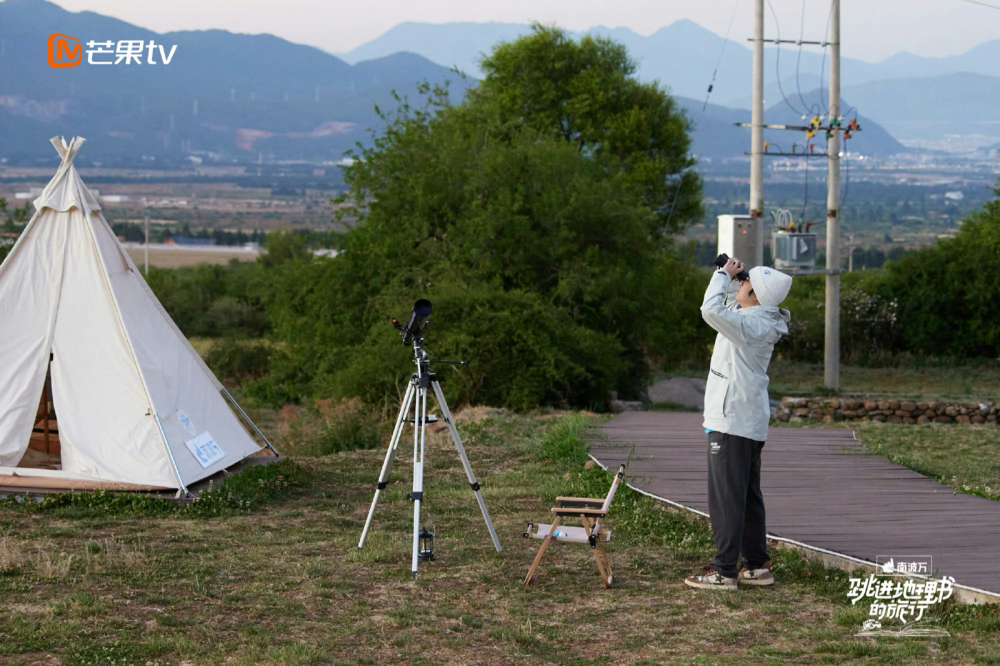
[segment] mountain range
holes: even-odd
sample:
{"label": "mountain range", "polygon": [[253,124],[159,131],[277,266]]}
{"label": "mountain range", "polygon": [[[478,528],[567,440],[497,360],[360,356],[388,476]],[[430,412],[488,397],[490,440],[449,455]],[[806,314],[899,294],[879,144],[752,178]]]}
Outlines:
{"label": "mountain range", "polygon": [[[845,57],[841,59],[842,96],[852,100],[866,115],[898,134],[898,138],[931,138],[944,132],[992,135],[1000,139],[1000,39],[984,42],[957,56],[933,58],[901,52],[875,64]],[[576,38],[586,35],[607,37],[624,44],[637,64],[637,76],[644,80],[657,80],[678,96],[710,101],[735,108],[750,108],[749,88],[752,66],[752,51],[743,42],[727,40],[689,20],[679,20],[644,37],[627,28],[595,27],[583,32],[570,32]],[[337,55],[349,63],[403,50],[421,54],[441,66],[456,67],[476,77],[482,76],[478,61],[497,41],[510,41],[530,31],[529,24],[499,23],[458,23],[436,24],[408,22],[397,25],[379,37],[348,52]],[[787,45],[765,48],[765,99],[772,104],[786,96],[793,106],[799,106],[798,91],[809,92],[827,84],[829,60],[820,53]],[[786,32],[766,37],[799,38]],[[904,91],[905,105],[894,93]],[[706,95],[710,81],[714,85],[710,96]],[[803,39],[821,39],[815,35],[804,35]],[[905,115],[905,125],[896,122]]]}
{"label": "mountain range", "polygon": [[[51,159],[56,155],[46,141],[52,134],[81,135],[92,139],[82,158],[110,163],[148,158],[178,160],[191,153],[214,153],[219,159],[336,161],[357,142],[369,139],[368,127],[378,129],[382,122],[374,108],[395,109],[394,91],[414,102],[420,79],[435,83],[450,80],[456,101],[476,79],[463,80],[427,55],[404,50],[417,23],[399,26],[401,45],[395,51],[385,47],[385,36],[352,52],[351,63],[321,50],[265,34],[250,35],[218,30],[157,33],[94,12],[69,12],[46,0],[7,0],[0,3],[0,156],[12,164]],[[694,123],[693,152],[703,158],[740,157],[749,145],[749,131],[732,124],[750,119],[747,111],[704,102],[704,96],[684,96],[688,72],[714,66],[722,39],[688,21],[681,21],[657,32],[659,43],[686,49],[684,61],[669,65],[679,81],[664,79]],[[149,40],[178,49],[169,65],[87,65],[54,69],[47,62],[47,39],[54,31],[82,40]],[[884,156],[905,148],[866,113],[852,151]],[[510,24],[449,24],[448,48],[488,50],[493,41],[476,46],[482,39],[513,38],[490,30]],[[797,116],[769,91],[768,122],[796,122]],[[641,51],[642,38],[627,29],[609,31],[648,60],[650,51]],[[896,96],[891,85],[871,83],[868,100]],[[819,103],[823,93],[814,90],[801,96],[810,107]],[[423,41],[427,48],[444,48],[440,38]],[[733,43],[726,48],[726,59],[743,48]],[[718,87],[710,99],[715,102],[726,98]],[[973,73],[982,81],[991,82],[991,74]],[[895,67],[906,68],[911,59],[903,58]],[[790,144],[788,135],[772,140]],[[729,94],[747,89],[743,82]],[[849,110],[848,98],[845,87],[844,108]]]}

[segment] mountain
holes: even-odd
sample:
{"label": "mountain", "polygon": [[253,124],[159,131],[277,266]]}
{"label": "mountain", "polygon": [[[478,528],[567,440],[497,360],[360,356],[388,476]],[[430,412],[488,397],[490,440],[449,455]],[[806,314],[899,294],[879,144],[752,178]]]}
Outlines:
{"label": "mountain", "polygon": [[[254,158],[259,152],[283,159],[339,160],[345,150],[367,136],[366,128],[380,123],[373,106],[393,108],[392,89],[405,96],[416,96],[416,83],[422,79],[437,83],[457,76],[417,54],[401,53],[351,65],[315,47],[295,44],[268,34],[250,35],[218,30],[157,33],[93,12],[69,12],[46,0],[7,0],[0,3],[0,132],[3,156],[12,161],[51,157],[47,139],[55,134],[79,134],[95,140],[88,147],[86,159],[108,161],[127,154],[178,158],[192,151],[213,152],[227,157]],[[177,50],[169,65],[87,65],[52,69],[46,59],[47,38],[54,28],[85,43],[90,40],[149,39]]]}
{"label": "mountain", "polygon": [[[8,0],[0,3],[0,135],[0,156],[14,164],[55,158],[47,139],[54,135],[82,135],[92,140],[81,159],[111,164],[152,158],[175,162],[192,153],[213,153],[218,160],[281,160],[340,161],[343,151],[369,139],[367,128],[382,124],[373,108],[395,109],[391,91],[415,98],[418,81],[451,81],[452,99],[458,101],[475,79],[460,80],[453,72],[419,54],[403,50],[350,64],[326,52],[268,35],[236,34],[219,30],[156,33],[92,12],[71,13],[46,0]],[[178,49],[169,65],[86,65],[57,69],[48,66],[45,49],[52,26],[81,40],[148,39]],[[749,111],[712,105],[702,112],[703,100],[680,96],[676,99],[695,124],[692,151],[701,158],[741,157],[749,145],[749,131],[732,123],[749,120]],[[690,63],[674,63],[676,77],[703,60],[721,40],[690,22],[678,22],[650,42],[627,30],[594,28],[635,44],[663,42],[702,36],[708,45],[689,53]],[[864,119],[865,132],[855,145],[872,154],[890,154],[904,149],[875,124]],[[495,34],[503,34],[504,24],[487,24]],[[778,110],[768,110],[769,121],[777,122]]]}
{"label": "mountain", "polygon": [[896,136],[911,138],[940,138],[947,134],[977,134],[1000,137],[1000,78],[970,73],[954,73],[945,75],[907,79],[893,79],[873,82],[845,88],[842,93]]}
{"label": "mountain", "polygon": [[[735,126],[736,122],[750,122],[750,112],[745,109],[737,109],[709,104],[703,112],[704,102],[678,96],[677,101],[694,125],[691,152],[700,159],[708,158],[712,160],[742,157],[750,148],[750,128]],[[862,131],[849,140],[849,149],[852,153],[882,157],[908,151],[905,147],[883,128],[865,116],[857,116]],[[773,152],[791,152],[793,143],[798,145],[797,151],[802,152],[805,141],[804,132],[788,130],[765,130],[765,140],[771,143]],[[782,101],[765,109],[767,123],[803,125],[800,115],[789,109]],[[818,107],[822,102],[819,90],[802,95],[807,105]],[[825,151],[827,143],[820,132],[813,140],[816,151]],[[849,108],[847,98],[841,98],[845,109]]]}
{"label": "mountain", "polygon": [[[638,63],[638,76],[645,80],[658,80],[680,96],[703,99],[718,63],[712,99],[733,100],[747,94],[750,86],[752,52],[741,39],[727,40],[689,20],[683,19],[661,28],[649,36],[642,36],[627,28],[596,27],[584,32],[570,32],[576,39],[585,34],[608,36],[624,44]],[[443,66],[456,66],[475,77],[483,76],[477,64],[479,54],[488,52],[497,41],[513,39],[530,31],[530,25],[507,23],[457,23],[435,24],[408,22],[400,24],[373,40],[339,56],[347,62],[383,56],[402,49],[418,53]],[[845,84],[854,85],[878,80],[934,76],[962,72],[1000,77],[1000,43],[999,39],[983,43],[958,56],[929,58],[906,53],[897,54],[875,64],[842,57],[842,78]],[[828,62],[820,52],[799,49],[787,45],[779,49],[772,47],[766,49],[765,82],[794,80],[795,76],[826,76],[824,69]],[[783,39],[798,36],[783,32]]]}

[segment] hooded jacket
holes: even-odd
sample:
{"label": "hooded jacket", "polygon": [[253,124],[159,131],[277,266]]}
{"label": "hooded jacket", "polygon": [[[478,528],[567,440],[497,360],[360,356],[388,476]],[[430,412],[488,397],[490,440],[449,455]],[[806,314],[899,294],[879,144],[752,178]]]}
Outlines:
{"label": "hooded jacket", "polygon": [[766,441],[770,416],[768,389],[769,378],[766,373],[775,343],[787,332],[791,317],[788,310],[774,306],[760,305],[744,308],[735,303],[727,306],[724,299],[732,278],[724,271],[720,270],[714,274],[706,291],[701,309],[703,320],[718,332],[715,344],[705,393],[704,428],[760,441]]}

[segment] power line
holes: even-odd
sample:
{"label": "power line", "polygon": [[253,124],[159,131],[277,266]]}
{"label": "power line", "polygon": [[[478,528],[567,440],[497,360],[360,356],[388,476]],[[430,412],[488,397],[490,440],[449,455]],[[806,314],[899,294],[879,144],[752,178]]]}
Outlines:
{"label": "power line", "polygon": [[708,89],[703,107],[703,113],[707,108],[708,101],[713,89],[717,72],[722,63],[723,58],[727,45],[729,41],[729,37],[740,2],[740,0],[737,0],[733,10],[729,24],[723,42],[719,58],[713,72],[711,80]]}
{"label": "power line", "polygon": [[1000,6],[997,6],[975,0],[963,0],[966,2],[986,7],[995,9],[1000,10]]}
{"label": "power line", "polygon": [[779,91],[786,105],[797,115],[802,115],[803,112],[795,108],[787,98],[784,93],[781,81],[780,62],[780,27],[776,13],[770,0],[766,0],[772,14],[775,24],[777,36],[775,43],[777,49],[776,58],[776,75]]}

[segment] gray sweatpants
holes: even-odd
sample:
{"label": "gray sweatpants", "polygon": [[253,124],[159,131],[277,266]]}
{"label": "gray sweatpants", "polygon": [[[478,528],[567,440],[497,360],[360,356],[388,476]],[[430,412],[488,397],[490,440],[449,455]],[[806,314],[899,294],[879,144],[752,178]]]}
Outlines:
{"label": "gray sweatpants", "polygon": [[760,567],[769,560],[766,550],[766,531],[765,508],[760,486],[761,452],[765,442],[719,432],[708,433],[708,500],[710,519],[716,546],[716,555],[708,564],[725,577],[736,577],[738,570],[738,559],[741,552],[746,566],[751,569]]}

